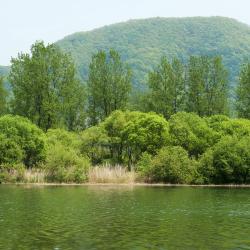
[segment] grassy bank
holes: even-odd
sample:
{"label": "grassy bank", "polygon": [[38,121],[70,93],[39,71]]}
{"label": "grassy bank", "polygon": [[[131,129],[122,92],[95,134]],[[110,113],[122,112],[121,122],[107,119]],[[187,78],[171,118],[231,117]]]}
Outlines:
{"label": "grassy bank", "polygon": [[45,133],[25,118],[7,115],[0,118],[0,182],[11,183],[132,183],[140,182],[155,183],[188,184],[250,184],[250,121],[240,119],[231,119],[225,116],[213,116],[209,118],[202,118],[194,114],[182,112],[172,116],[168,121],[157,114],[125,111],[117,111],[112,114],[103,122],[98,125],[79,132],[70,132],[63,129],[50,129]]}
{"label": "grassy bank", "polygon": [[136,172],[132,171],[128,171],[125,167],[118,165],[114,166],[106,165],[92,167],[88,172],[88,181],[80,183],[74,182],[52,182],[48,172],[44,170],[38,169],[26,169],[21,173],[17,171],[12,171],[5,175],[5,179],[2,184],[32,185],[37,186],[41,185],[44,186],[95,186],[117,186],[136,186],[169,187],[221,187],[238,188],[236,187],[250,188],[250,184],[190,184],[156,183],[149,183],[144,181]]}
{"label": "grassy bank", "polygon": [[58,184],[62,183],[67,184],[82,184],[87,183],[94,184],[98,183],[109,184],[133,184],[139,182],[138,176],[135,172],[126,170],[128,168],[118,165],[114,166],[106,165],[97,166],[93,167],[88,170],[87,177],[85,182],[78,182],[66,181],[68,182],[60,181],[54,181],[52,177],[50,172],[45,169],[21,169],[16,168],[15,170],[11,169],[11,171],[7,170],[2,174],[2,183],[18,183],[41,184]]}

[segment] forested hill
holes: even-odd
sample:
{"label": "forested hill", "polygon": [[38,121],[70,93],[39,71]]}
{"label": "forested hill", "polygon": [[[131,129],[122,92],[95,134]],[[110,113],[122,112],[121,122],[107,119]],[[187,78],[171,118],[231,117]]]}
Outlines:
{"label": "forested hill", "polygon": [[11,67],[5,66],[0,66],[0,77],[4,77],[4,83],[6,88],[9,89],[10,89],[10,85],[7,80],[7,76],[9,72],[10,68]]}
{"label": "forested hill", "polygon": [[78,64],[81,76],[86,80],[91,55],[98,50],[102,49],[106,50],[113,48],[119,51],[124,59],[132,66],[136,83],[145,81],[147,77],[147,72],[159,62],[161,56],[165,55],[170,58],[176,56],[185,60],[191,55],[222,55],[225,64],[231,72],[230,77],[232,81],[238,73],[239,66],[246,58],[250,58],[250,26],[239,22],[233,19],[221,17],[194,17],[190,18],[154,18],[138,20],[133,20],[104,27],[87,32],[79,32],[66,37],[56,43],[63,49],[71,53]]}
{"label": "forested hill", "polygon": [[[155,18],[136,20],[111,25],[90,31],[76,33],[66,37],[56,43],[64,50],[70,52],[75,60],[82,78],[86,80],[88,71],[88,67],[91,59],[91,55],[101,49],[107,50],[111,48],[118,50],[121,54],[123,59],[132,67],[134,74],[134,82],[138,84],[146,81],[148,72],[159,63],[161,57],[165,55],[169,58],[176,56],[185,61],[190,55],[222,55],[226,66],[230,72],[231,81],[235,83],[238,72],[239,66],[245,59],[250,58],[250,26],[239,22],[233,19],[221,17],[193,17],[191,18]],[[7,73],[8,67],[0,67],[0,75]]]}
{"label": "forested hill", "polygon": [[6,76],[7,75],[9,71],[9,67],[7,66],[0,66],[0,76]]}

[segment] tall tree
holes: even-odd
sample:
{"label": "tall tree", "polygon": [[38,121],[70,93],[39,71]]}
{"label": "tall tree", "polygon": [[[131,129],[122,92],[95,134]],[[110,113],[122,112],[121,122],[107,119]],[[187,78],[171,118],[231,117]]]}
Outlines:
{"label": "tall tree", "polygon": [[228,111],[228,80],[227,78],[228,74],[224,66],[223,66],[221,57],[217,57],[191,56],[189,62],[188,66],[187,89],[187,94],[188,98],[187,103],[187,111],[194,112],[201,116],[210,116],[214,114],[226,114]]}
{"label": "tall tree", "polygon": [[176,58],[171,61],[173,62],[168,61],[166,57],[163,57],[160,63],[155,70],[149,73],[149,83],[148,81],[149,88],[149,92],[148,97],[146,101],[148,104],[148,110],[150,110],[163,114],[165,118],[169,118],[173,114],[179,111],[183,111],[185,108],[185,73],[183,64]]}
{"label": "tall tree", "polygon": [[250,63],[245,63],[247,64],[242,65],[239,78],[239,83],[237,88],[236,107],[238,114],[238,116],[242,118],[246,118],[250,119]]}
{"label": "tall tree", "polygon": [[131,89],[131,71],[127,65],[123,63],[120,56],[118,52],[114,50],[110,50],[108,54],[104,51],[99,51],[97,54],[93,55],[92,60],[89,67],[89,73],[87,85],[88,87],[88,110],[91,124],[96,124],[102,120],[110,114],[115,110],[119,109],[123,109],[126,107]]}
{"label": "tall tree", "polygon": [[27,117],[33,122],[43,129],[48,130],[49,128],[58,126],[65,127],[71,130],[76,128],[80,121],[79,120],[84,107],[84,92],[83,87],[77,78],[74,64],[69,55],[65,54],[57,47],[53,44],[45,46],[43,42],[37,42],[31,46],[31,55],[22,53],[17,56],[19,57],[11,59],[11,70],[9,76],[13,91],[14,96],[13,105],[13,109],[14,113]]}
{"label": "tall tree", "polygon": [[0,75],[0,115],[5,114],[7,110],[7,94],[8,94],[4,86],[3,76],[2,78]]}

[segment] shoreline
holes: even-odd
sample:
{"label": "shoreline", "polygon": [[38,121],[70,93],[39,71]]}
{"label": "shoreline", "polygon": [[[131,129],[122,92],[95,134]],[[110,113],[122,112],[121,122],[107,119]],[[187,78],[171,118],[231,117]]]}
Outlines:
{"label": "shoreline", "polygon": [[177,184],[157,183],[107,183],[1,183],[0,186],[3,185],[10,185],[23,186],[27,185],[32,186],[71,186],[111,186],[138,187],[219,187],[238,188],[250,188],[250,184],[196,184],[198,185],[192,184]]}

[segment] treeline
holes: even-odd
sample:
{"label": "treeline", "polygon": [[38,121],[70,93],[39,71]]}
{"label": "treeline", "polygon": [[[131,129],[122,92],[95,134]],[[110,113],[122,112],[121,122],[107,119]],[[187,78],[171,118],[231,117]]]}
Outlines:
{"label": "treeline", "polygon": [[[250,63],[242,65],[233,106],[229,93],[228,73],[224,66],[220,57],[192,56],[186,64],[177,59],[169,60],[163,56],[157,67],[148,74],[148,85],[139,93],[133,93],[132,79],[133,75],[132,70],[122,61],[118,52],[112,49],[108,53],[100,51],[93,55],[89,70],[89,76],[86,83],[82,83],[77,75],[73,59],[54,45],[45,46],[43,42],[36,42],[31,49],[31,54],[21,54],[11,60],[11,68],[8,78],[11,85],[11,91],[7,91],[3,85],[3,79],[0,80],[0,148],[0,162],[2,179],[10,178],[10,173],[17,173],[14,178],[20,180],[24,169],[40,168],[47,172],[47,181],[82,182],[88,180],[88,170],[91,166],[105,163],[125,165],[136,171],[142,180],[153,182],[190,183],[249,183],[250,170],[249,139],[250,133],[250,89]],[[238,119],[228,119],[232,105],[237,111]]]}
{"label": "treeline", "polygon": [[0,118],[0,182],[25,181],[25,170],[34,169],[44,174],[46,182],[88,182],[89,172],[93,166],[107,164],[113,166],[117,164],[128,166],[129,170],[136,171],[138,181],[153,182],[175,183],[208,184],[212,183],[219,184],[235,183],[239,184],[250,183],[250,121],[246,119],[231,119],[223,115],[214,115],[210,117],[202,118],[193,113],[180,112],[171,116],[169,120],[155,113],[147,113],[136,111],[118,111],[114,112],[102,122],[80,132],[71,132],[61,129],[49,129],[46,133],[25,118],[19,116],[5,115]]}
{"label": "treeline", "polygon": [[[169,60],[163,57],[156,68],[148,73],[148,85],[139,93],[135,93],[132,84],[133,73],[126,63],[122,62],[120,55],[117,51],[111,50],[107,53],[102,50],[93,55],[89,70],[89,75],[86,83],[82,83],[76,73],[74,62],[69,55],[64,53],[54,45],[45,46],[43,42],[38,42],[31,46],[31,55],[22,53],[11,60],[11,68],[8,79],[11,85],[11,91],[9,95],[3,85],[3,79],[0,80],[0,114],[10,113],[26,117],[45,131],[51,128],[64,128],[68,130],[80,130],[98,123],[117,109],[125,110],[126,109],[147,112],[153,111],[162,115],[167,119],[172,115],[180,111],[193,112],[202,117],[218,114],[231,115],[230,108],[236,111],[238,118],[250,118],[250,109],[249,92],[250,81],[250,63],[245,63],[241,68],[237,90],[233,93],[229,91],[228,73],[222,62],[221,57],[191,56],[188,62],[184,63],[177,59]],[[235,102],[230,96],[235,96]]]}

